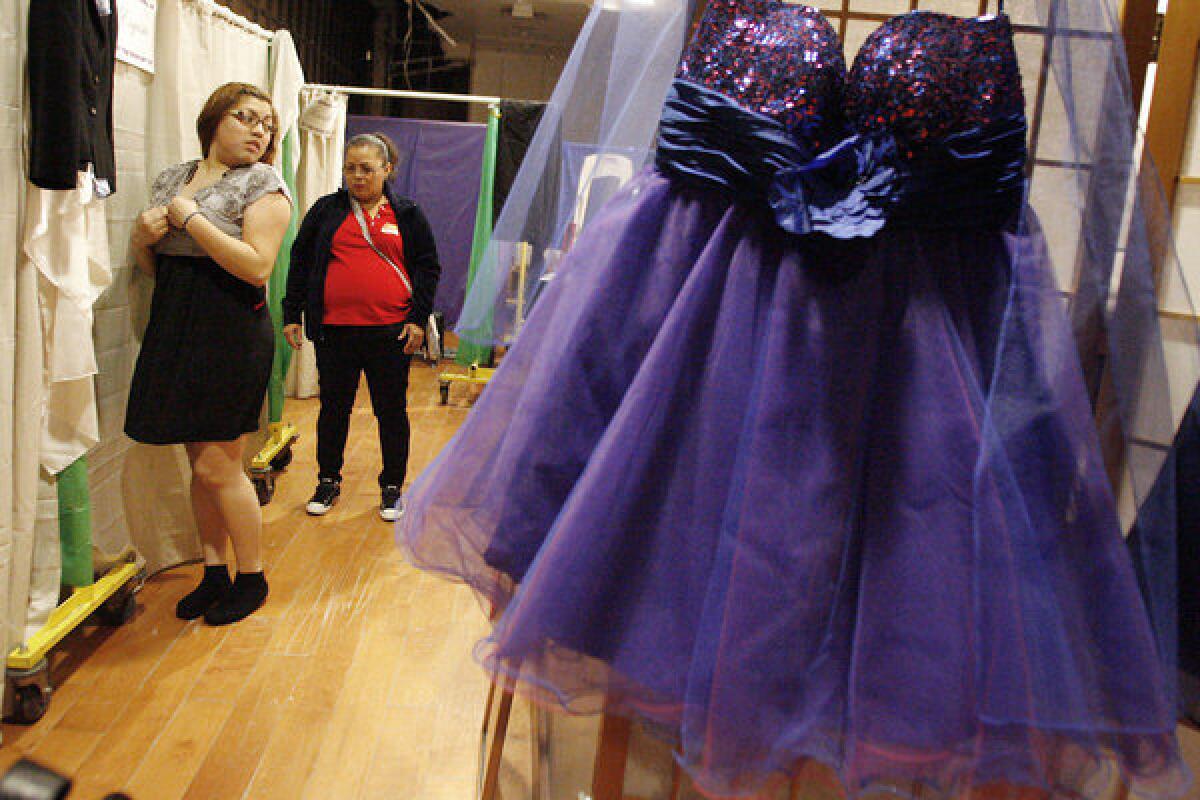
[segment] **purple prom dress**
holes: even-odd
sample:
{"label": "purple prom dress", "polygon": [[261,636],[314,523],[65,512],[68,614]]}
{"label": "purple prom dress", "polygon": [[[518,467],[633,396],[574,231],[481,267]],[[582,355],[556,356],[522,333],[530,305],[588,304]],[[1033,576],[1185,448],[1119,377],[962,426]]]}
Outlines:
{"label": "purple prom dress", "polygon": [[1160,664],[1117,518],[1062,301],[1051,281],[1049,255],[1025,199],[1026,122],[1012,29],[1007,16],[967,19],[920,11],[893,17],[873,33],[847,71],[836,32],[817,10],[778,0],[711,0],[665,103],[656,156],[585,229],[462,428],[409,492],[397,537],[415,564],[469,583],[498,614],[495,628],[476,655],[530,693],[572,712],[613,711],[645,719],[674,739],[681,763],[704,792],[749,797],[811,758],[829,767],[850,796],[877,789],[953,797],[987,784],[1030,787],[1059,796],[1090,796],[1116,774],[1147,796],[1172,796],[1185,784]]}

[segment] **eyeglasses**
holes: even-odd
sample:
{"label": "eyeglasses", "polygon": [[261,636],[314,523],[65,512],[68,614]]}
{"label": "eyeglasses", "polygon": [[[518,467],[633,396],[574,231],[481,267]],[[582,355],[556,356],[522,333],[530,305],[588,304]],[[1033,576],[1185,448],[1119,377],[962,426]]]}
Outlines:
{"label": "eyeglasses", "polygon": [[261,124],[265,132],[268,136],[272,136],[276,131],[276,124],[273,118],[269,116],[265,117],[260,116],[253,112],[243,109],[239,109],[230,112],[230,116],[237,120],[242,126],[249,130],[253,130]]}

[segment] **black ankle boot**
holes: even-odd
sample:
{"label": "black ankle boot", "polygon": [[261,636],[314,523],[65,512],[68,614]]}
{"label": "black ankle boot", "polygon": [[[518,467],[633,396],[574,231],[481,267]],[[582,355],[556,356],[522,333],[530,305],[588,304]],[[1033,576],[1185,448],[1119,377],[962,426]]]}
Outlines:
{"label": "black ankle boot", "polygon": [[218,602],[207,609],[204,613],[205,622],[213,626],[229,624],[241,620],[262,606],[268,596],[268,585],[262,572],[248,573],[239,572],[229,592]]}
{"label": "black ankle boot", "polygon": [[203,578],[197,588],[182,598],[176,606],[176,617],[185,620],[191,620],[199,617],[228,594],[232,585],[226,565],[205,565]]}

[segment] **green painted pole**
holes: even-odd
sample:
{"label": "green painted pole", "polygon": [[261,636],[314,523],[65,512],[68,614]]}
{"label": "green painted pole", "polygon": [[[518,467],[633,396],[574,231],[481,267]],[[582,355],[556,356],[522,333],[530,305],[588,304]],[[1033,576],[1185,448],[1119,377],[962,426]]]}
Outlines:
{"label": "green painted pole", "polygon": [[57,475],[58,512],[61,550],[62,584],[74,587],[91,586],[95,581],[92,554],[92,534],[87,460],[85,455]]}

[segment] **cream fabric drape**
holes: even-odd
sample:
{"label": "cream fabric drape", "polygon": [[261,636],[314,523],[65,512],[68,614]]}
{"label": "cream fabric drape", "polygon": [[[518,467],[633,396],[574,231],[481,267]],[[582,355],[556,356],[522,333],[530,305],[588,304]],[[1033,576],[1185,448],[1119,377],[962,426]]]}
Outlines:
{"label": "cream fabric drape", "polygon": [[[341,188],[347,100],[345,95],[315,90],[305,90],[301,95],[302,111],[300,121],[302,155],[298,166],[297,189],[299,207],[304,214],[318,198]],[[312,397],[318,395],[318,382],[315,353],[312,343],[305,341],[302,349],[294,354],[287,382],[287,395],[300,398]]]}
{"label": "cream fabric drape", "polygon": [[62,571],[57,484],[45,470],[39,470],[28,595],[28,608],[26,614],[23,640],[27,640],[48,622],[49,616],[58,605]]}
{"label": "cream fabric drape", "polygon": [[[287,31],[278,31],[271,44],[274,54],[273,73],[270,77],[270,91],[273,105],[279,118],[278,123],[281,139],[296,126],[300,113],[300,93],[304,84],[304,77],[301,63],[291,34]],[[301,156],[301,148],[298,136],[292,138],[292,164],[298,164]],[[284,164],[282,142],[276,153],[275,165],[282,170]]]}
{"label": "cream fabric drape", "polygon": [[[18,191],[0,191],[0,652],[7,653],[19,636],[11,625],[14,609],[11,590],[15,541],[20,535],[16,530],[16,475],[14,430],[15,388],[13,377],[15,368],[16,258],[18,250],[19,216]],[[17,0],[0,0],[0,186],[21,187],[21,89],[18,47],[21,13]]]}
{"label": "cream fabric drape", "polygon": [[45,409],[41,427],[40,463],[52,475],[57,475],[99,443],[99,427],[93,378],[98,369],[93,341],[93,306],[112,280],[104,200],[95,196],[90,176],[81,174],[79,188],[71,191],[52,191],[30,186],[27,195],[23,252],[37,270],[44,342]]}
{"label": "cream fabric drape", "polygon": [[19,259],[25,178],[23,151],[24,61],[27,0],[0,0],[0,186],[6,187],[0,194],[0,651],[5,655],[23,638],[28,609],[38,482],[37,446],[41,406],[41,344],[37,306],[37,278],[26,260]]}

